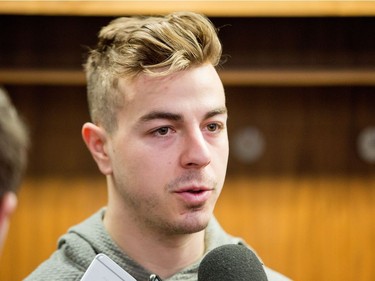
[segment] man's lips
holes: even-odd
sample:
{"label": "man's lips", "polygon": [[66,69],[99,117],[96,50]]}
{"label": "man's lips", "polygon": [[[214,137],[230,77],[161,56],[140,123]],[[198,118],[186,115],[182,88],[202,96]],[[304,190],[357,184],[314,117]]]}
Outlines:
{"label": "man's lips", "polygon": [[190,192],[195,193],[201,192],[208,191],[212,190],[212,188],[210,188],[203,186],[190,186],[186,187],[182,187],[175,190],[176,193]]}
{"label": "man's lips", "polygon": [[203,187],[185,187],[177,189],[175,192],[184,202],[190,205],[200,205],[206,202],[209,198],[213,190],[214,189],[210,188],[202,186]]}

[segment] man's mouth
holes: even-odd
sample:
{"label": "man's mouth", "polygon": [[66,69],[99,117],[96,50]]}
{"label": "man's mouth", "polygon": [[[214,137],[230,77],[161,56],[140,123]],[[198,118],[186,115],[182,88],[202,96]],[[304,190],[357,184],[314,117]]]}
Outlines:
{"label": "man's mouth", "polygon": [[182,188],[177,190],[175,193],[185,202],[191,205],[191,204],[196,205],[205,203],[209,198],[213,190],[209,188],[205,187],[185,187],[187,188]]}

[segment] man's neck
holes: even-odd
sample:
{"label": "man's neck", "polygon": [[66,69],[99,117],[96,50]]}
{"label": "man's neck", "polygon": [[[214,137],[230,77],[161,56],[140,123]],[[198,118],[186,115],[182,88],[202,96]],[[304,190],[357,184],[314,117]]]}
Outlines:
{"label": "man's neck", "polygon": [[158,275],[163,279],[167,278],[171,276],[200,259],[204,253],[205,248],[204,241],[204,230],[193,234],[177,235],[165,235],[137,227],[126,221],[123,216],[121,218],[112,213],[109,208],[104,218],[104,225],[114,240],[127,255],[141,265],[147,270]]}

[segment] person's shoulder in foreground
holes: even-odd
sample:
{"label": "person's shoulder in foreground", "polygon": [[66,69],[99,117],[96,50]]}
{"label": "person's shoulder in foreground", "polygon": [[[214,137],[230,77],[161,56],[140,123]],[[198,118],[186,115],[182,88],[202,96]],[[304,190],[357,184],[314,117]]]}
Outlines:
{"label": "person's shoulder in foreground", "polygon": [[[167,281],[196,280],[199,263],[207,251],[226,243],[238,243],[214,224],[213,211],[225,181],[229,151],[227,128],[228,115],[224,88],[216,68],[220,64],[222,48],[214,26],[206,16],[189,12],[177,12],[165,16],[145,17],[125,17],[116,19],[100,30],[98,46],[90,52],[85,66],[89,109],[92,122],[84,123],[82,130],[82,137],[101,173],[106,177],[108,197],[105,211],[74,228],[60,240],[58,251],[31,276],[29,280],[78,280],[98,252],[106,254],[138,280],[147,280],[152,272]],[[267,269],[270,279],[278,275]]]}
{"label": "person's shoulder in foreground", "polygon": [[0,254],[7,235],[10,222],[10,218],[17,206],[17,193],[22,181],[27,162],[27,156],[29,144],[29,140],[28,129],[26,125],[23,121],[5,90],[0,87]]}

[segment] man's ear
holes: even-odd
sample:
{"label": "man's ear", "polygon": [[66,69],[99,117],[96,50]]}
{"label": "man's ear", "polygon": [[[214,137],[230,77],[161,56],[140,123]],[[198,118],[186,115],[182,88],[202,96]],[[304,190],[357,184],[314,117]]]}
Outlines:
{"label": "man's ear", "polygon": [[0,199],[0,253],[3,245],[8,232],[9,227],[9,223],[11,215],[13,214],[17,206],[17,198],[16,194],[10,191],[11,192],[5,192]]}
{"label": "man's ear", "polygon": [[5,219],[10,217],[13,213],[15,210],[17,206],[17,197],[15,193],[10,191],[7,191],[0,199],[0,229],[2,225],[2,224],[5,220]]}
{"label": "man's ear", "polygon": [[112,168],[110,158],[107,149],[107,135],[104,129],[92,123],[88,122],[83,125],[82,130],[82,136],[85,143],[97,164],[99,169],[104,175],[108,175],[112,172]]}

